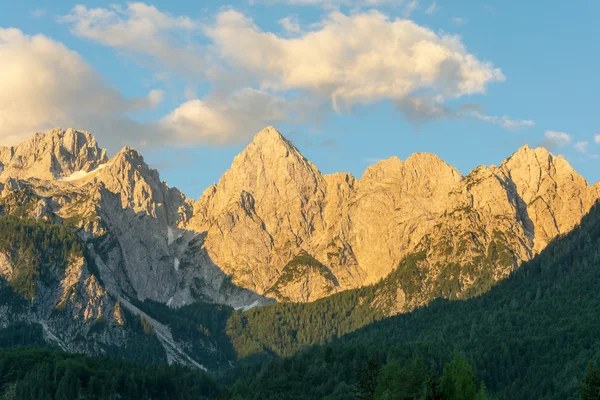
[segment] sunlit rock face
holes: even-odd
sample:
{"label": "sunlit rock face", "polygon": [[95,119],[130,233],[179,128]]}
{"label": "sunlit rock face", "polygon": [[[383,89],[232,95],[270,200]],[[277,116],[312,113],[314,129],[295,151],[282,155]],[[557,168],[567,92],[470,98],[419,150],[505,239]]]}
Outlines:
{"label": "sunlit rock face", "polygon": [[[294,146],[271,126],[256,135],[253,142],[235,158],[233,164],[216,185],[211,186],[196,203],[188,227],[206,234],[205,243],[209,255],[239,285],[284,301],[311,301],[334,292],[377,282],[392,272],[406,256],[417,251],[425,251],[428,255],[430,280],[442,279],[445,264],[474,265],[473,270],[460,276],[459,292],[470,293],[478,284],[480,274],[489,274],[494,282],[505,277],[523,261],[529,259],[543,249],[551,239],[572,229],[598,198],[598,187],[592,187],[560,156],[556,157],[544,149],[521,148],[498,167],[479,167],[464,177],[454,168],[432,154],[416,153],[404,161],[393,157],[370,166],[359,180],[348,174],[323,175]],[[327,274],[315,274],[314,268],[305,268],[305,277],[296,271],[294,279],[281,279],[287,275],[286,266],[300,252],[306,252],[326,268]],[[493,244],[507,249],[501,260],[482,262],[481,257]],[[326,277],[330,274],[335,278],[335,284]]]}
{"label": "sunlit rock face", "polygon": [[34,178],[49,180],[68,177],[77,171],[88,172],[93,170],[107,161],[106,150],[100,148],[96,140],[90,133],[76,130],[70,128],[66,130],[54,129],[46,133],[37,133],[29,140],[10,148],[0,148],[0,164],[3,171],[1,177],[10,177],[23,179]]}

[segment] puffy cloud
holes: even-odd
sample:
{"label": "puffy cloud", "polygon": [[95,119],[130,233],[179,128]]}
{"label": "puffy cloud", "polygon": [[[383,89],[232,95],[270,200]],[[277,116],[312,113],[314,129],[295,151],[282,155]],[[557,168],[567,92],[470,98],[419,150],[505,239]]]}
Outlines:
{"label": "puffy cloud", "polygon": [[571,136],[565,132],[551,131],[546,131],[545,134],[546,142],[549,147],[563,147],[571,142]]}
{"label": "puffy cloud", "polygon": [[171,133],[171,138],[182,144],[198,142],[220,145],[227,143],[243,141],[271,122],[285,120],[290,117],[290,104],[282,98],[260,91],[249,88],[245,88],[224,98],[209,97],[204,100],[196,99],[185,102],[159,122],[159,127],[162,131]]}
{"label": "puffy cloud", "polygon": [[60,21],[70,24],[72,33],[80,37],[92,40],[111,47],[121,50],[129,55],[149,57],[151,61],[158,61],[165,67],[189,74],[199,74],[202,70],[206,60],[190,36],[199,32],[199,24],[188,17],[176,17],[162,12],[153,6],[142,3],[128,3],[125,8],[114,5],[109,8],[88,8],[83,5],[76,5],[68,15],[61,17]]}
{"label": "puffy cloud", "polygon": [[573,146],[575,149],[581,153],[587,153],[589,143],[586,141],[578,141],[580,142],[576,142]]}
{"label": "puffy cloud", "polygon": [[154,89],[145,97],[126,98],[114,88],[78,54],[61,44],[42,35],[28,36],[16,29],[0,29],[0,96],[0,145],[12,145],[30,137],[35,131],[45,131],[56,126],[66,127],[70,126],[91,131],[98,135],[101,144],[113,151],[125,145],[148,146],[164,144],[180,145],[191,144],[204,144],[219,145],[243,141],[270,123],[285,120],[292,120],[310,105],[298,101],[290,101],[266,92],[249,88],[244,88],[228,93],[215,93],[203,99],[192,99],[182,104],[163,118],[153,122],[140,123],[131,118],[131,113],[154,108],[163,101],[164,92]]}
{"label": "puffy cloud", "polygon": [[260,83],[261,88],[277,91],[302,90],[330,99],[333,108],[339,112],[358,104],[366,104],[385,99],[401,100],[415,93],[438,98],[457,98],[468,95],[485,92],[489,83],[506,79],[501,71],[490,63],[481,61],[467,51],[457,36],[447,35],[441,36],[408,20],[390,20],[382,13],[375,11],[348,16],[338,12],[332,12],[322,23],[319,29],[305,33],[296,38],[286,39],[260,30],[252,20],[235,11],[227,11],[218,15],[216,23],[205,31],[214,42],[218,55],[234,68],[254,76]]}
{"label": "puffy cloud", "polygon": [[62,44],[42,35],[29,36],[16,29],[0,29],[0,98],[0,144],[14,144],[28,137],[34,132],[48,129],[57,126],[79,125],[85,127],[87,122],[93,119],[124,118],[124,113],[133,112],[154,107],[162,100],[163,92],[153,91],[146,97],[126,99],[120,92],[107,84],[102,76],[98,73],[75,52],[67,48]]}
{"label": "puffy cloud", "polygon": [[600,143],[600,134],[598,134],[594,136],[594,139],[595,143]]}
{"label": "puffy cloud", "polygon": [[[155,106],[162,100],[163,92],[153,91],[147,98],[122,100],[125,104],[99,114],[117,113],[116,118],[100,118],[88,116],[87,121],[103,130],[115,130],[120,127],[125,133],[113,139],[122,141],[135,139],[147,144],[168,143],[206,143],[217,145],[243,140],[265,125],[279,121],[318,119],[329,111],[345,112],[357,105],[391,100],[410,121],[421,122],[437,118],[474,116],[480,120],[510,129],[531,125],[531,120],[519,121],[504,117],[487,116],[466,106],[452,109],[445,105],[447,100],[485,93],[490,83],[505,80],[501,70],[469,53],[458,36],[436,33],[409,20],[389,18],[379,11],[359,12],[360,8],[382,5],[401,5],[407,15],[418,5],[418,1],[366,0],[267,0],[263,2],[280,2],[336,8],[342,5],[355,8],[350,16],[337,11],[331,12],[307,31],[302,30],[296,18],[290,17],[278,21],[286,32],[281,36],[261,30],[251,19],[233,10],[218,13],[214,24],[206,25],[188,17],[171,15],[143,3],[129,3],[126,7],[92,8],[78,5],[60,20],[69,24],[75,35],[115,48],[154,68],[160,64],[160,70],[154,71],[157,78],[168,80],[176,74],[186,77],[186,102],[155,122],[140,124],[127,117],[126,112]],[[203,82],[210,82],[211,93],[199,99],[194,89]]]}

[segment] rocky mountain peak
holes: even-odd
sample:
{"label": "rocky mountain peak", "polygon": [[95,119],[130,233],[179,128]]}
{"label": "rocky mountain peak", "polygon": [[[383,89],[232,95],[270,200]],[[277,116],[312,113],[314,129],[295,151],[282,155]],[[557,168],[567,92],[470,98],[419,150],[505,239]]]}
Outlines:
{"label": "rocky mountain peak", "polygon": [[500,169],[515,171],[519,173],[528,170],[542,170],[548,172],[555,169],[556,165],[559,164],[563,167],[567,167],[572,170],[570,166],[562,156],[556,156],[543,147],[538,147],[534,149],[530,148],[528,145],[524,145],[504,161],[500,164]]}
{"label": "rocky mountain peak", "polygon": [[143,156],[136,149],[126,146],[119,151],[111,160],[111,164],[114,163],[125,163],[130,165],[135,168],[150,169],[145,162]]}
{"label": "rocky mountain peak", "polygon": [[361,181],[366,180],[382,180],[386,177],[393,176],[401,171],[404,162],[395,156],[389,157],[391,158],[381,160],[370,166],[366,169],[361,178]]}
{"label": "rocky mountain peak", "polygon": [[257,144],[264,143],[271,141],[281,141],[288,142],[284,137],[277,129],[272,126],[268,126],[262,130],[254,136],[253,143]]}
{"label": "rocky mountain peak", "polygon": [[89,172],[107,161],[106,150],[99,147],[95,138],[88,132],[76,130],[72,128],[65,130],[55,128],[46,133],[37,133],[30,139],[12,148],[3,148],[0,152],[0,162],[4,167],[3,177],[34,178],[49,180],[67,177],[78,171]]}
{"label": "rocky mountain peak", "polygon": [[256,135],[253,141],[239,154],[235,157],[231,167],[221,178],[217,186],[213,206],[223,209],[232,199],[237,199],[242,191],[246,191],[261,201],[265,206],[272,207],[274,202],[288,201],[301,202],[316,193],[323,180],[322,175],[318,169],[303,156],[299,150],[273,127],[267,127]]}
{"label": "rocky mountain peak", "polygon": [[424,189],[428,192],[435,191],[442,195],[446,195],[463,177],[458,170],[446,163],[437,156],[429,153],[414,153],[404,161],[394,156],[386,160],[382,160],[367,168],[360,181],[363,187],[368,187],[384,185],[385,186],[394,185],[399,192],[416,190],[420,191]]}

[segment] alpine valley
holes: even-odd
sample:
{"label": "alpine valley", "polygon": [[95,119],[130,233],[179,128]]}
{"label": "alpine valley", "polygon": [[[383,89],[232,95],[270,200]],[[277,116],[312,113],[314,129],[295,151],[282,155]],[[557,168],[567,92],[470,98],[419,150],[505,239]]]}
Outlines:
{"label": "alpine valley", "polygon": [[[595,280],[585,280],[598,257],[598,210],[594,205],[600,197],[600,184],[590,185],[566,161],[543,148],[522,147],[497,166],[479,166],[466,176],[433,154],[415,153],[404,161],[394,157],[369,166],[360,178],[344,173],[325,175],[274,127],[267,127],[235,158],[229,170],[198,199],[187,198],[179,189],[169,187],[134,148],[125,147],[110,159],[90,133],[69,128],[39,133],[15,147],[0,147],[0,347],[39,346],[90,356],[109,356],[142,365],[168,363],[218,376],[218,383],[206,377],[203,396],[229,398],[354,398],[358,396],[350,384],[373,358],[382,366],[379,379],[394,368],[382,346],[392,347],[395,359],[412,360],[418,356],[434,359],[439,370],[461,369],[462,355],[452,359],[453,350],[464,351],[476,374],[498,398],[570,398],[576,394],[587,358],[582,355],[565,370],[546,369],[550,380],[555,375],[568,384],[558,388],[540,380],[527,367],[546,364],[535,355],[511,349],[512,358],[501,357],[509,348],[495,348],[495,355],[485,358],[480,348],[486,335],[511,341],[508,331],[485,326],[528,325],[523,321],[536,319],[535,307],[553,311],[557,320],[565,316],[554,299],[568,298],[569,274],[591,286]],[[552,330],[525,335],[541,353],[545,347],[555,349],[561,333]],[[593,317],[598,310],[566,301],[562,304],[582,321]],[[539,392],[515,389],[516,382],[535,385]],[[410,374],[424,367],[417,361],[401,373]],[[296,381],[313,382],[311,391],[293,385]],[[596,338],[589,343],[597,354],[600,343]],[[38,357],[63,357],[49,351]]]}

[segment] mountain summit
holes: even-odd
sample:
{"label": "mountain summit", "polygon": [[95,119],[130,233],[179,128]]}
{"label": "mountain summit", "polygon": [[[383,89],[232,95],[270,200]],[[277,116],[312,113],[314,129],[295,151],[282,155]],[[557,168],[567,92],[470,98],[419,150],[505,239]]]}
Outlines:
{"label": "mountain summit", "polygon": [[94,137],[88,132],[75,130],[71,128],[64,130],[56,128],[46,133],[37,133],[31,139],[11,148],[0,148],[0,163],[3,167],[3,175],[26,179],[33,178],[48,180],[67,177],[78,171],[89,172],[107,161],[106,151],[100,148]]}
{"label": "mountain summit", "polygon": [[[541,148],[533,150],[526,145],[497,167],[479,167],[464,177],[453,167],[430,153],[416,153],[404,161],[394,157],[369,166],[359,181],[347,174],[324,175],[273,127],[268,127],[256,135],[253,141],[235,158],[231,167],[217,184],[208,189],[195,206],[190,226],[206,234],[206,247],[212,259],[240,285],[261,293],[286,293],[280,299],[303,301],[318,298],[333,292],[378,281],[394,270],[405,256],[415,251],[426,251],[436,272],[445,263],[477,263],[476,254],[485,253],[499,231],[506,235],[499,239],[513,255],[503,260],[504,265],[494,264],[488,267],[496,270],[493,280],[502,279],[518,265],[543,249],[552,238],[571,229],[589,209],[599,195],[561,156],[557,157]],[[300,252],[326,268],[308,268],[304,276],[300,271],[290,275],[288,265]],[[458,282],[459,291],[466,291],[475,277],[464,275]],[[433,249],[431,243],[436,239],[450,240],[448,249]],[[288,289],[281,281],[285,275]]]}

